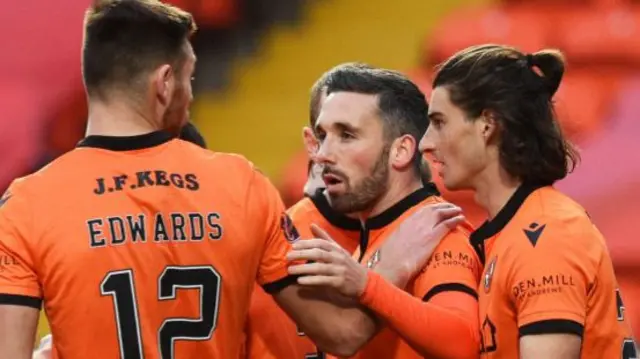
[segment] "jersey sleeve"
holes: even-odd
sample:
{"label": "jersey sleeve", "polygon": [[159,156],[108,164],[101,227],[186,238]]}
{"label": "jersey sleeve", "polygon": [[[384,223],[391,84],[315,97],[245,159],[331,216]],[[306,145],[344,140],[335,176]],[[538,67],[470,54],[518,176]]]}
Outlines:
{"label": "jersey sleeve", "polygon": [[308,239],[314,237],[310,229],[313,222],[313,218],[307,212],[303,210],[299,210],[295,208],[289,208],[287,211],[288,216],[289,216],[298,232],[300,239]]}
{"label": "jersey sleeve", "polygon": [[[593,225],[583,223],[558,223],[541,224],[535,233],[527,229],[523,235],[523,240],[514,244],[512,249],[513,259],[508,263],[511,267],[507,281],[510,298],[516,309],[520,336],[540,334],[562,333],[582,335],[586,317],[588,291],[594,283],[603,248],[597,239],[592,235]],[[535,240],[528,240],[525,236],[530,237],[536,236]],[[496,271],[500,263],[500,257],[496,262]]]}
{"label": "jersey sleeve", "polygon": [[414,296],[421,297],[424,301],[428,301],[436,295],[443,292],[452,291],[456,291],[465,293],[477,299],[477,289],[480,273],[480,266],[478,257],[469,242],[468,236],[460,230],[456,230],[449,233],[438,246],[432,255],[424,269],[419,274],[414,281],[413,292]]}
{"label": "jersey sleeve", "polygon": [[283,203],[278,192],[271,182],[260,172],[254,170],[253,177],[246,205],[249,212],[248,221],[252,221],[257,224],[258,236],[263,237],[265,242],[261,260],[259,265],[257,279],[259,284],[269,293],[274,293],[295,282],[297,278],[288,275],[286,255],[291,249],[291,244],[299,239],[299,234],[291,219],[285,212]]}
{"label": "jersey sleeve", "polygon": [[0,304],[22,305],[40,309],[42,298],[42,292],[36,272],[34,258],[28,240],[34,240],[30,236],[32,214],[30,213],[26,196],[18,192],[13,184],[0,200]]}

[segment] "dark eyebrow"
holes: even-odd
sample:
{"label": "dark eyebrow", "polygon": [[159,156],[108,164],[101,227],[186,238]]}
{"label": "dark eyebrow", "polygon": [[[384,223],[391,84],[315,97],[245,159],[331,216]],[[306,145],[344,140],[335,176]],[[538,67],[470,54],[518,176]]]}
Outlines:
{"label": "dark eyebrow", "polygon": [[[359,129],[346,122],[335,122],[330,126],[333,127],[339,131],[348,132],[355,133],[353,134],[360,132]],[[326,132],[326,131],[320,124],[319,126],[319,122],[316,122],[314,129],[315,132],[321,131]]]}
{"label": "dark eyebrow", "polygon": [[334,122],[334,127],[341,131],[355,133],[359,132],[359,130],[355,127],[348,123],[342,122],[336,122],[335,124]]}

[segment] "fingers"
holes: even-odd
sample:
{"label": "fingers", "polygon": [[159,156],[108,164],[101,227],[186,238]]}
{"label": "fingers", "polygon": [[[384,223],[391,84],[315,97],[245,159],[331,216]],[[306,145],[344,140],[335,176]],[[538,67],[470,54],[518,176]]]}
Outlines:
{"label": "fingers", "polygon": [[288,273],[292,275],[306,275],[304,276],[313,275],[311,276],[323,275],[332,276],[338,274],[339,270],[335,265],[325,263],[317,262],[309,263],[290,266],[288,269]]}
{"label": "fingers", "polygon": [[422,211],[435,212],[440,210],[444,210],[452,208],[460,208],[455,205],[451,203],[447,202],[440,202],[438,203],[425,205],[422,209]]}
{"label": "fingers", "polygon": [[292,244],[292,249],[297,250],[313,249],[315,248],[320,249],[326,251],[332,251],[337,248],[332,243],[325,240],[316,238],[308,239],[298,241]]}
{"label": "fingers", "polygon": [[462,215],[457,215],[446,219],[437,224],[433,229],[433,235],[437,240],[441,239],[452,230],[456,228],[460,224],[465,221],[465,217]]}
{"label": "fingers", "polygon": [[301,285],[308,286],[327,286],[336,288],[339,287],[338,280],[336,277],[328,276],[319,275],[315,276],[303,276],[297,278],[297,283]]}
{"label": "fingers", "polygon": [[466,221],[466,219],[463,214],[459,214],[455,216],[454,216],[443,221],[439,224],[447,227],[451,230],[454,229],[459,225]]}
{"label": "fingers", "polygon": [[454,207],[443,208],[437,209],[436,212],[437,217],[439,222],[441,222],[461,215],[462,214],[462,210],[458,207],[452,206]]}
{"label": "fingers", "polygon": [[320,238],[336,245],[337,247],[337,244],[326,231],[314,223],[310,225],[310,228],[312,233],[316,238]]}
{"label": "fingers", "polygon": [[334,252],[327,251],[319,248],[312,248],[308,249],[294,250],[288,253],[286,257],[288,261],[292,262],[299,261],[318,261],[326,263],[331,263],[335,262],[339,260],[338,255]]}

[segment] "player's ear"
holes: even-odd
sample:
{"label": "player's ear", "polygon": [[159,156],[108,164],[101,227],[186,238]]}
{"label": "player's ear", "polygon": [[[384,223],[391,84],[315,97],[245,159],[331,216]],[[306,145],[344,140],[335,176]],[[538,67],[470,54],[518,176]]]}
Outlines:
{"label": "player's ear", "polygon": [[487,143],[495,139],[498,133],[498,128],[499,124],[493,111],[485,110],[478,119],[475,123],[477,130],[484,140],[486,144]]}
{"label": "player's ear", "polygon": [[406,168],[411,165],[414,156],[417,150],[417,142],[415,138],[411,135],[405,134],[395,139],[392,144],[389,155],[389,160],[392,166],[396,169],[402,169]]}
{"label": "player's ear", "polygon": [[172,67],[168,64],[164,64],[157,68],[153,75],[153,84],[155,88],[156,96],[162,105],[167,106],[172,98],[176,83],[175,73]]}
{"label": "player's ear", "polygon": [[303,142],[309,158],[313,158],[318,150],[318,141],[313,131],[310,127],[306,126],[303,129]]}

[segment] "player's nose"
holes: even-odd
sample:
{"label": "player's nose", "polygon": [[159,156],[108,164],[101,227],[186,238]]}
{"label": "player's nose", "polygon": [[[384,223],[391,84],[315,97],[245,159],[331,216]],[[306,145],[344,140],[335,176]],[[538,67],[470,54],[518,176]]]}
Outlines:
{"label": "player's nose", "polygon": [[314,161],[319,164],[331,164],[335,163],[335,152],[330,143],[330,142],[325,140],[320,143],[314,157]]}
{"label": "player's nose", "polygon": [[429,127],[426,132],[424,134],[419,143],[419,151],[424,155],[432,155],[435,150],[435,143],[434,139],[433,132]]}

